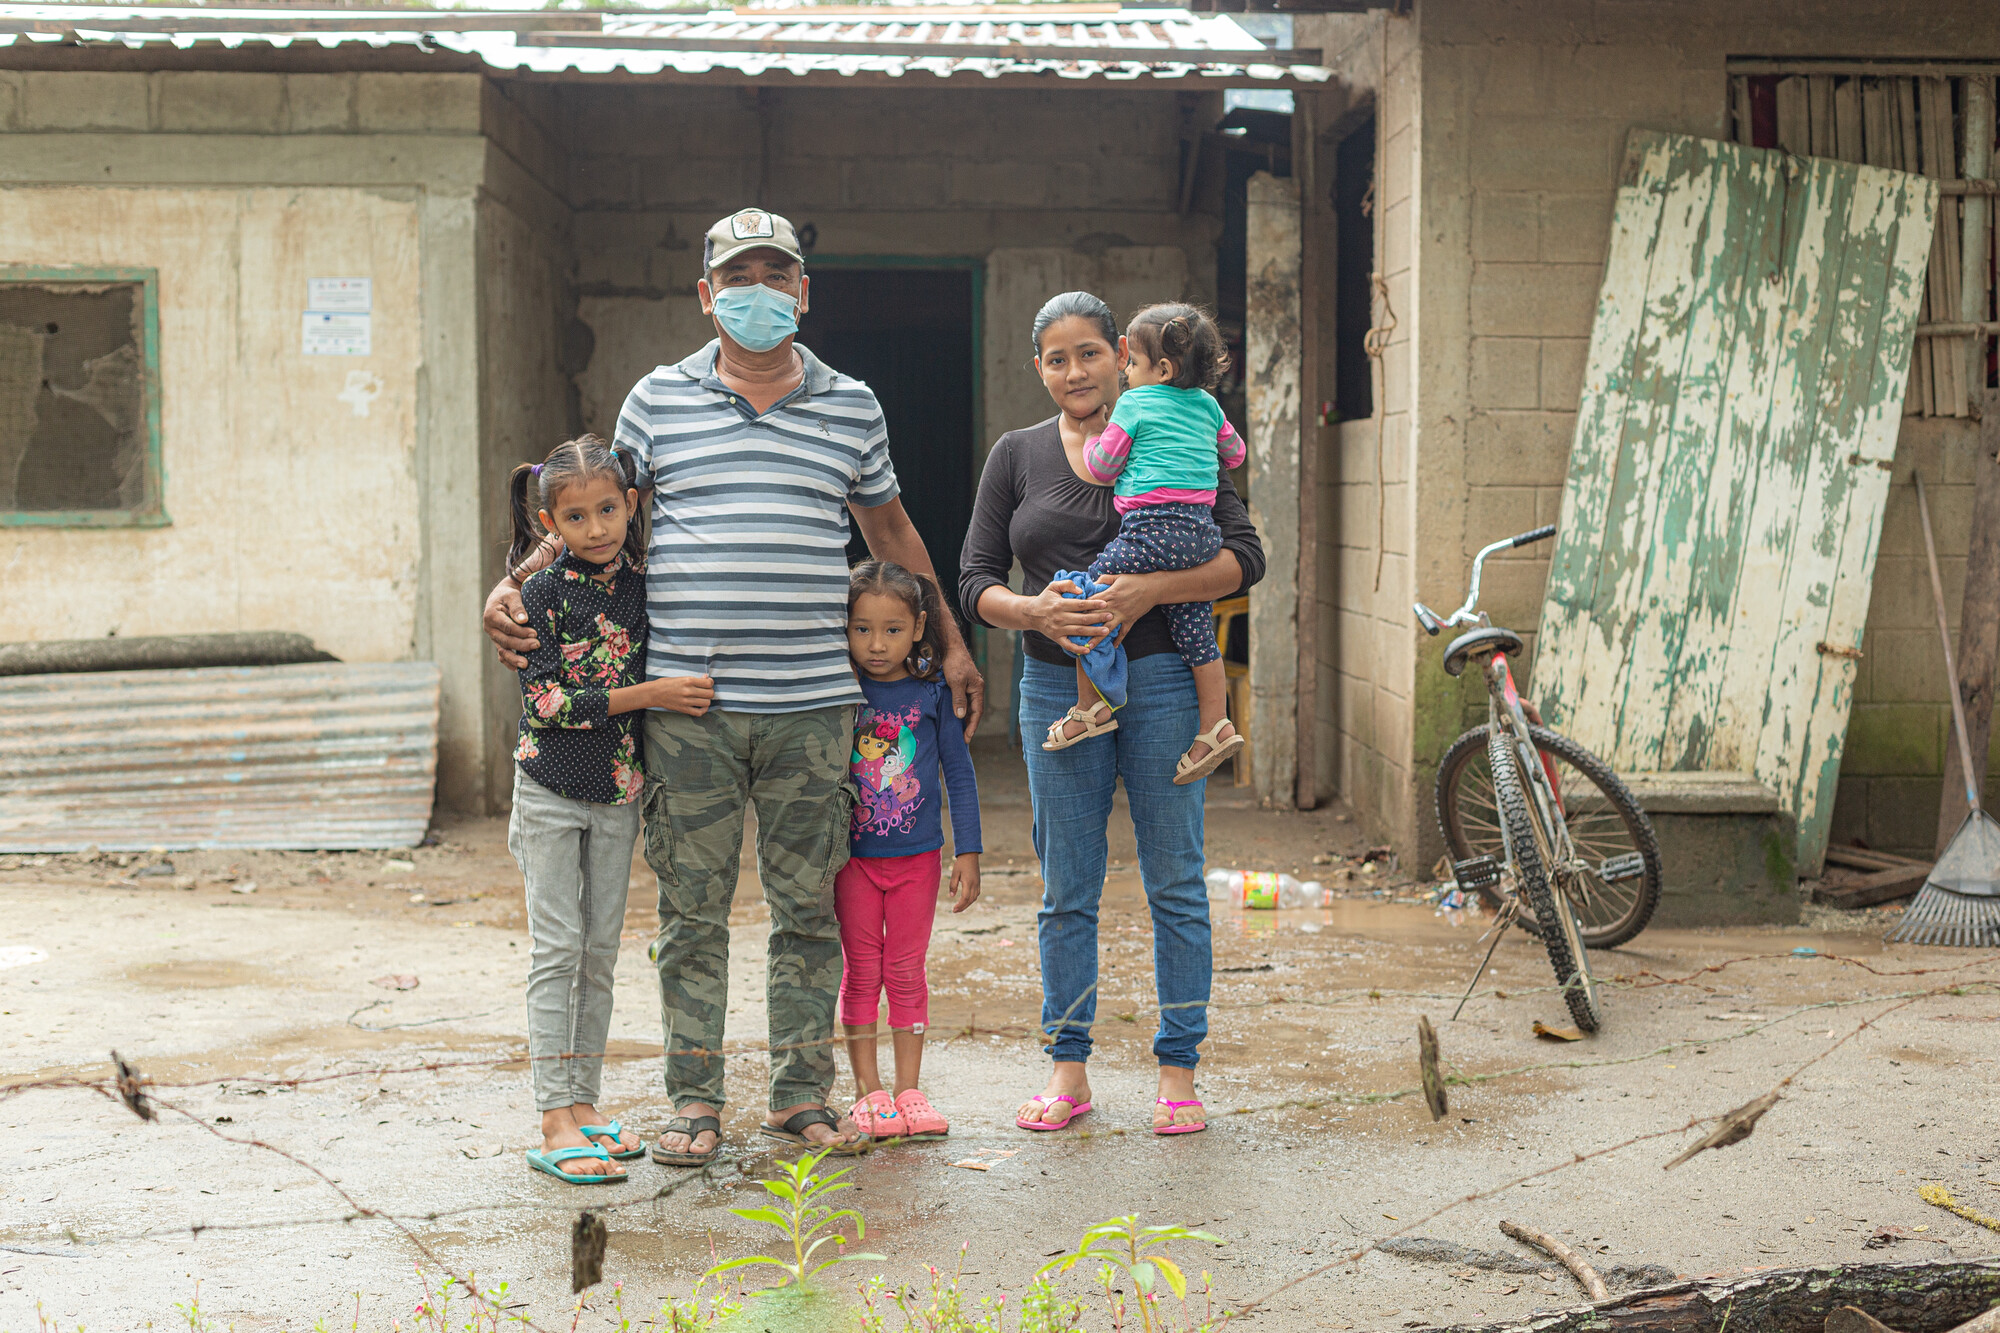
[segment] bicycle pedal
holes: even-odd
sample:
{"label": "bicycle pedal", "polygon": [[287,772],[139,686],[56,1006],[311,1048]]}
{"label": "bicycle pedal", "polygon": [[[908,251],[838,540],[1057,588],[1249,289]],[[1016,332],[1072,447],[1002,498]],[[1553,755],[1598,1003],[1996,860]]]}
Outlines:
{"label": "bicycle pedal", "polygon": [[1598,878],[1607,883],[1614,883],[1643,876],[1646,871],[1645,859],[1641,853],[1633,852],[1605,859],[1597,869]]}
{"label": "bicycle pedal", "polygon": [[1488,854],[1453,863],[1453,877],[1460,889],[1468,892],[1494,888],[1499,883],[1501,868],[1500,862]]}

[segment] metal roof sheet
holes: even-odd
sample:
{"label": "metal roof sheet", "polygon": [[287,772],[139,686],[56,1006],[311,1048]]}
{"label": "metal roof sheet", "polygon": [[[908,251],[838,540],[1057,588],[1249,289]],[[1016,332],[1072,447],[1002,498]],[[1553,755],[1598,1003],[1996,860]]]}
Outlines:
{"label": "metal roof sheet", "polygon": [[408,847],[418,844],[428,827],[435,784],[440,676],[435,663],[323,664],[0,677],[0,852],[219,847],[311,849]]}
{"label": "metal roof sheet", "polygon": [[357,11],[0,4],[0,42],[104,41],[133,47],[266,44],[279,48],[309,42],[330,49],[353,44],[443,49],[473,56],[492,69],[550,74],[789,74],[983,76],[1035,73],[1073,79],[1135,80],[1150,77],[1325,81],[1332,72],[1312,63],[1318,53],[1272,50],[1225,14],[1163,8],[1051,5],[1046,16],[1022,12],[1035,6],[919,6],[827,12],[804,8],[602,15],[528,12],[519,15],[402,10],[371,15]]}

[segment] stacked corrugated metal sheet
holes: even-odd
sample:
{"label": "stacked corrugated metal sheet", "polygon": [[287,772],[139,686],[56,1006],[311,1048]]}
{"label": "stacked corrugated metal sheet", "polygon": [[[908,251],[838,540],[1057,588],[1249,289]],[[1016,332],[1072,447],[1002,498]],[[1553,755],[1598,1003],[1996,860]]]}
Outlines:
{"label": "stacked corrugated metal sheet", "polygon": [[102,672],[0,678],[0,852],[219,847],[317,849],[406,847],[419,843],[428,827],[435,785],[440,674],[435,663],[417,662]]}

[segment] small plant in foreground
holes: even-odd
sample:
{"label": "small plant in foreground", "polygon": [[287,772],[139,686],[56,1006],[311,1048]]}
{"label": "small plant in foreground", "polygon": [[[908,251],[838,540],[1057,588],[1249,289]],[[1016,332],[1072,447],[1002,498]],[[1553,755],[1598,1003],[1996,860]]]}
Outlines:
{"label": "small plant in foreground", "polygon": [[[1171,1328],[1159,1307],[1161,1298],[1156,1288],[1162,1281],[1183,1306],[1183,1328],[1187,1327],[1185,1309],[1188,1283],[1179,1266],[1164,1253],[1165,1246],[1176,1241],[1196,1241],[1220,1246],[1226,1242],[1211,1233],[1176,1225],[1140,1226],[1136,1214],[1104,1221],[1084,1232],[1075,1250],[1052,1260],[1037,1271],[1037,1276],[1063,1273],[1088,1260],[1100,1263],[1099,1275],[1116,1329],[1124,1326],[1126,1305],[1113,1283],[1121,1270],[1129,1279],[1137,1294],[1137,1307],[1144,1333],[1164,1333]],[[1201,1330],[1220,1325],[1205,1313]],[[1209,1293],[1209,1280],[1204,1272],[1202,1292]]]}
{"label": "small plant in foreground", "polygon": [[[773,1266],[786,1275],[777,1288],[808,1286],[813,1275],[843,1262],[882,1261],[885,1255],[841,1253],[848,1239],[837,1231],[826,1229],[852,1218],[857,1242],[865,1236],[865,1222],[858,1209],[836,1209],[820,1201],[853,1185],[843,1180],[852,1166],[822,1177],[816,1170],[827,1151],[802,1155],[795,1163],[777,1162],[782,1178],[758,1182],[772,1197],[784,1201],[784,1206],[730,1209],[737,1216],[774,1227],[790,1241],[793,1251],[791,1262],[765,1255],[746,1256],[718,1263],[703,1273],[704,1280],[751,1266]],[[838,1250],[832,1257],[815,1261],[819,1251],[830,1242]]]}
{"label": "small plant in foreground", "polygon": [[[858,1286],[863,1305],[858,1333],[1006,1333],[1007,1295],[980,1299],[977,1310],[967,1310],[961,1288],[964,1261],[970,1242],[963,1242],[957,1268],[948,1279],[936,1265],[925,1265],[931,1282],[927,1301],[912,1288],[890,1289],[879,1275]],[[1059,1298],[1051,1281],[1037,1277],[1024,1292],[1015,1313],[1015,1333],[1064,1333],[1079,1328],[1084,1314],[1083,1304]],[[900,1328],[889,1323],[892,1312],[903,1316]]]}

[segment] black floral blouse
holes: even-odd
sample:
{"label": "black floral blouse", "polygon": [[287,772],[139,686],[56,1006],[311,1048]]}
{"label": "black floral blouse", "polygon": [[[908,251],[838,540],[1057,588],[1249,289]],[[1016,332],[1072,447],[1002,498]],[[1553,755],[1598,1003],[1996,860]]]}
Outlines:
{"label": "black floral blouse", "polygon": [[643,562],[628,562],[622,554],[600,567],[565,553],[553,564],[529,577],[520,589],[523,603],[540,643],[519,674],[524,706],[514,757],[528,777],[562,796],[595,803],[624,804],[638,799],[643,785],[636,722],[644,713],[609,714],[609,691],[642,683],[646,652],[647,616]]}

